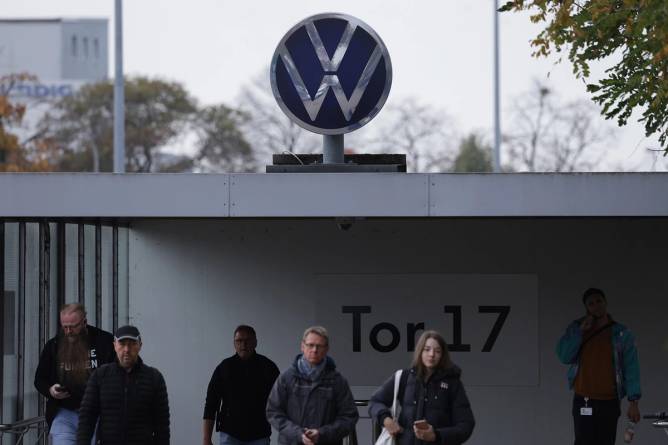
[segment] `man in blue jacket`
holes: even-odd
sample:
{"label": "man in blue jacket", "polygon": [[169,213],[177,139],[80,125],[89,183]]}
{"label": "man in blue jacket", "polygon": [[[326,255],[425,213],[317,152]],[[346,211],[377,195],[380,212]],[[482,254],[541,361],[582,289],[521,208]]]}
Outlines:
{"label": "man in blue jacket", "polygon": [[640,418],[638,402],[641,396],[638,357],[633,334],[623,325],[613,320],[607,311],[607,301],[602,289],[590,288],[585,291],[582,298],[587,314],[571,323],[557,345],[557,354],[561,362],[570,365],[568,373],[569,387],[575,391],[572,413],[574,419],[575,445],[614,445],[618,419],[620,415],[620,401],[626,396],[629,402],[627,414],[630,421],[637,422]]}

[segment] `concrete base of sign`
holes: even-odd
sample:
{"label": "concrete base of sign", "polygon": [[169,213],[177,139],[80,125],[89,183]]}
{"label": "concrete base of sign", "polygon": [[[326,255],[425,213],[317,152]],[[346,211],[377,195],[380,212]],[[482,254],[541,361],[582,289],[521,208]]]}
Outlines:
{"label": "concrete base of sign", "polygon": [[406,172],[406,154],[344,154],[343,163],[325,163],[323,154],[274,154],[272,158],[273,165],[269,165],[265,168],[267,173],[317,173],[390,172]]}
{"label": "concrete base of sign", "polygon": [[373,172],[405,172],[406,166],[397,164],[391,165],[368,165],[346,164],[312,164],[308,165],[270,165],[266,166],[266,173],[357,173],[364,172],[368,173]]}

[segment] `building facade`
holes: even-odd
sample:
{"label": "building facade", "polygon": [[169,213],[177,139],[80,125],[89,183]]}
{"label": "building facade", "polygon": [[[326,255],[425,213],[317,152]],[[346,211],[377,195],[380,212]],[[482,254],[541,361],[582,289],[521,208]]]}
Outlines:
{"label": "building facade", "polygon": [[[103,328],[125,319],[139,326],[145,339],[141,357],[164,373],[169,393],[174,444],[200,441],[202,408],[209,377],[217,362],[233,353],[232,331],[239,324],[252,324],[258,332],[259,350],[285,370],[298,352],[301,333],[307,325],[322,324],[331,331],[331,353],[359,401],[364,399],[399,367],[408,367],[415,338],[421,329],[437,329],[443,333],[462,372],[478,424],[468,444],[561,444],[572,441],[571,396],[566,379],[566,367],[558,362],[554,346],[568,323],[584,313],[580,295],[591,285],[606,290],[611,314],[635,332],[640,356],[643,397],[640,403],[642,412],[664,411],[668,393],[664,380],[668,359],[668,344],[663,307],[667,291],[668,209],[667,174],[238,174],[220,175],[0,174],[0,229],[4,229],[4,294],[13,293],[14,335],[4,343],[4,422],[34,415],[38,398],[30,382],[39,348],[40,298],[47,298],[39,252],[51,258],[50,299],[82,299],[98,312]],[[643,421],[636,429],[635,444],[659,444],[664,434]],[[363,417],[357,429],[360,444],[370,444],[371,422]],[[51,245],[47,255],[41,231],[50,225]],[[16,378],[18,368],[26,378],[24,385]],[[49,329],[56,329],[53,312]]]}

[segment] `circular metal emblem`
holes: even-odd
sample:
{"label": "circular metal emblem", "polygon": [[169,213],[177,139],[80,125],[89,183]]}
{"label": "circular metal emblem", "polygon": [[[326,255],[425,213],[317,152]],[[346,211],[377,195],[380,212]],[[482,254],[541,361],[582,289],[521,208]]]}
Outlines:
{"label": "circular metal emblem", "polygon": [[361,20],[348,15],[336,13],[326,13],[305,18],[286,33],[275,50],[270,69],[271,87],[279,106],[288,117],[302,127],[313,132],[328,135],[344,134],[355,130],[366,124],[380,111],[388,96],[392,79],[391,61],[386,47],[374,30]]}

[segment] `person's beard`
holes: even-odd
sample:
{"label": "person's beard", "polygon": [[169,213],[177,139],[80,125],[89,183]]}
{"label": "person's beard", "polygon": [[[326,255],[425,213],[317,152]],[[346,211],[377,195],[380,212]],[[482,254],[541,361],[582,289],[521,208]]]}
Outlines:
{"label": "person's beard", "polygon": [[58,358],[64,369],[60,369],[61,375],[61,380],[67,379],[67,382],[60,381],[61,383],[80,386],[85,385],[89,375],[89,343],[87,333],[84,329],[78,334],[63,335],[62,341],[59,342],[58,353]]}

